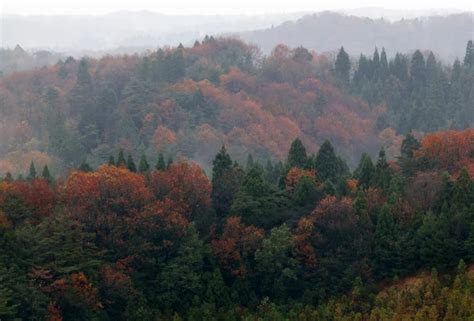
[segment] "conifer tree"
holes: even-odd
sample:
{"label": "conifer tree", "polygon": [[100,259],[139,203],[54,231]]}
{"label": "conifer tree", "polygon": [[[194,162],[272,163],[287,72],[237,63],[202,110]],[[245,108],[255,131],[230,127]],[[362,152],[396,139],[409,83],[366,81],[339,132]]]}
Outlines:
{"label": "conifer tree", "polygon": [[33,160],[30,164],[28,179],[30,181],[34,180],[35,179],[37,175],[35,166]]}
{"label": "conifer tree", "polygon": [[115,160],[113,155],[111,155],[109,156],[108,165],[110,166],[114,166],[116,165]]}
{"label": "conifer tree", "polygon": [[358,166],[358,167],[355,172],[355,175],[358,180],[359,186],[364,189],[368,188],[372,185],[375,174],[375,168],[370,157],[367,153],[364,153]]}
{"label": "conifer tree", "polygon": [[341,167],[341,163],[340,159],[336,155],[334,149],[331,143],[327,139],[321,146],[316,156],[315,165],[318,176],[321,180],[331,180],[333,183],[336,182],[338,177],[342,173]]}
{"label": "conifer tree", "polygon": [[335,64],[335,72],[336,78],[343,86],[347,86],[349,85],[351,64],[350,62],[349,55],[345,52],[344,47],[341,47],[341,48],[338,53]]}
{"label": "conifer tree", "polygon": [[145,153],[144,155],[143,153],[140,159],[139,166],[139,172],[141,173],[145,173],[149,171],[150,167],[148,162],[147,161]]}
{"label": "conifer tree", "polygon": [[93,168],[85,161],[83,161],[79,167],[79,170],[83,172],[92,172],[93,170]]}
{"label": "conifer tree", "polygon": [[119,167],[127,167],[127,163],[125,159],[124,152],[121,148],[119,151],[119,152],[116,165]]}
{"label": "conifer tree", "polygon": [[137,172],[137,169],[135,163],[131,154],[129,154],[127,160],[127,167],[129,171],[133,172]]}
{"label": "conifer tree", "polygon": [[287,159],[287,163],[290,168],[294,167],[305,168],[306,168],[308,164],[307,165],[308,160],[307,158],[306,149],[303,144],[299,138],[296,138],[292,143],[289,150]]}
{"label": "conifer tree", "polygon": [[166,165],[163,154],[160,152],[158,156],[158,159],[156,164],[155,169],[158,170],[162,171],[166,169]]}
{"label": "conifer tree", "polygon": [[46,164],[43,168],[42,173],[42,178],[45,179],[50,185],[53,181],[53,179],[50,173],[49,169],[47,165]]}

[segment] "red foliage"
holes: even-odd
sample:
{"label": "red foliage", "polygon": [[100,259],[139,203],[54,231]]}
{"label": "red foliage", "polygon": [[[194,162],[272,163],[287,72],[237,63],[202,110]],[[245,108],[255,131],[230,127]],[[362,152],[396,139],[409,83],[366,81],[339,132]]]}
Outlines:
{"label": "red foliage", "polygon": [[295,168],[291,168],[286,177],[286,186],[291,188],[295,186],[302,177],[307,177],[311,178],[316,184],[316,174],[315,170],[305,170],[300,168],[294,167]]}
{"label": "red foliage", "polygon": [[435,160],[438,162],[439,167],[449,171],[453,174],[460,170],[463,167],[470,167],[474,161],[474,127],[463,131],[454,131],[454,130],[425,135],[421,142],[421,147],[416,154],[416,158],[424,157]]}
{"label": "red foliage", "polygon": [[156,171],[151,174],[150,181],[151,188],[157,197],[164,199],[168,198],[173,201],[175,205],[182,208],[182,212],[187,213],[188,219],[192,220],[198,215],[208,210],[211,205],[211,184],[208,178],[197,163],[181,161],[173,164],[165,171]]}
{"label": "red foliage", "polygon": [[251,226],[246,226],[242,224],[239,217],[229,217],[224,228],[222,235],[220,238],[212,242],[214,253],[217,257],[222,268],[226,270],[236,277],[243,278],[246,273],[245,261],[248,256],[253,256],[259,247],[264,235],[264,230]]}
{"label": "red foliage", "polygon": [[46,180],[39,178],[29,182],[16,182],[12,183],[17,191],[20,197],[32,212],[32,216],[34,221],[38,221],[42,218],[50,215],[56,204],[56,196],[55,191],[53,191]]}
{"label": "red foliage", "polygon": [[152,194],[146,186],[143,175],[133,173],[124,168],[120,168],[113,166],[102,166],[95,172],[87,173],[75,171],[71,173],[61,189],[62,198],[66,208],[72,216],[85,224],[88,228],[98,232],[102,237],[110,237],[110,231],[116,228],[128,218],[135,217],[145,206],[152,199]]}

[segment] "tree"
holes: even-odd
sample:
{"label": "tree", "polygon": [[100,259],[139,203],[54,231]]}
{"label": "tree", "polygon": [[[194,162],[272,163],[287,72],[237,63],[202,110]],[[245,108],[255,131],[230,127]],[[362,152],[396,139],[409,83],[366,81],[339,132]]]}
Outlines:
{"label": "tree", "polygon": [[233,165],[232,160],[225,147],[226,146],[222,146],[219,152],[216,156],[213,162],[212,175],[212,203],[217,215],[222,218],[228,214],[235,196],[239,190],[243,174],[239,167]]}
{"label": "tree", "polygon": [[145,173],[149,171],[150,167],[148,162],[147,161],[145,153],[144,155],[143,153],[140,159],[139,168],[139,172],[141,173]]}
{"label": "tree", "polygon": [[336,156],[333,146],[327,139],[321,146],[316,156],[315,165],[319,178],[324,181],[328,180],[334,183],[337,182],[337,178],[345,172],[345,166],[340,158]]}
{"label": "tree", "polygon": [[367,189],[373,184],[373,180],[375,175],[375,168],[370,157],[366,152],[362,156],[358,166],[354,174],[358,180],[358,184],[361,188],[366,189]]}
{"label": "tree", "polygon": [[382,147],[380,151],[379,152],[379,156],[376,165],[375,169],[374,182],[375,186],[385,190],[389,189],[391,177],[392,175],[391,170],[388,163],[387,162],[384,148]]}
{"label": "tree", "polygon": [[137,173],[137,169],[135,163],[131,154],[129,154],[127,160],[127,166],[128,170],[135,173],[136,171]]}
{"label": "tree", "polygon": [[469,40],[466,46],[466,51],[464,59],[464,65],[467,66],[471,67],[474,66],[474,48],[473,41],[471,40]]}
{"label": "tree", "polygon": [[284,224],[279,227],[273,228],[268,236],[263,240],[261,248],[255,253],[256,269],[260,275],[259,280],[260,287],[263,294],[271,297],[275,297],[284,301],[292,290],[296,290],[297,270],[297,262],[294,256],[294,239],[288,226]]}
{"label": "tree", "polygon": [[350,62],[349,55],[345,52],[344,47],[341,47],[341,48],[338,53],[335,64],[335,72],[336,78],[343,86],[347,86],[349,85],[351,64]]}
{"label": "tree", "polygon": [[420,144],[413,135],[410,133],[406,135],[406,136],[402,143],[401,147],[399,160],[398,160],[403,172],[407,176],[412,176],[416,169],[416,165],[415,152],[420,148]]}
{"label": "tree", "polygon": [[42,174],[42,178],[45,179],[50,185],[53,182],[53,178],[50,173],[49,169],[47,165],[46,164],[43,168]]}
{"label": "tree", "polygon": [[114,166],[116,165],[115,160],[113,156],[114,155],[110,155],[109,157],[108,164],[110,166]]}
{"label": "tree", "polygon": [[308,164],[306,149],[303,144],[299,138],[296,138],[292,143],[289,150],[287,160],[287,165],[291,168],[293,167],[306,168]]}
{"label": "tree", "polygon": [[29,170],[29,174],[27,178],[30,182],[31,181],[35,179],[37,174],[36,171],[35,166],[33,160],[30,164]]}
{"label": "tree", "polygon": [[374,241],[374,263],[377,274],[380,278],[391,277],[400,267],[400,250],[398,247],[398,227],[394,220],[393,216],[387,204],[385,204],[377,218],[377,222],[375,230]]}
{"label": "tree", "polygon": [[166,166],[164,158],[162,153],[160,152],[158,156],[158,159],[155,168],[157,170],[165,170],[166,168]]}
{"label": "tree", "polygon": [[82,162],[78,169],[80,170],[78,171],[87,172],[92,172],[93,170],[91,166],[85,161],[83,162]]}
{"label": "tree", "polygon": [[124,152],[121,148],[119,151],[119,152],[116,165],[118,167],[127,167],[127,163],[125,159]]}

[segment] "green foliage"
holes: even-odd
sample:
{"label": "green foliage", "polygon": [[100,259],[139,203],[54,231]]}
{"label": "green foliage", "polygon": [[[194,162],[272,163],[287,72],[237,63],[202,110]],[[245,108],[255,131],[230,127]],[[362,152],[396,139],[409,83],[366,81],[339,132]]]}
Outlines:
{"label": "green foliage", "polygon": [[303,144],[299,138],[296,138],[292,143],[290,147],[290,149],[288,153],[287,164],[290,168],[293,167],[306,168],[308,165],[308,161],[306,151],[306,149]]}

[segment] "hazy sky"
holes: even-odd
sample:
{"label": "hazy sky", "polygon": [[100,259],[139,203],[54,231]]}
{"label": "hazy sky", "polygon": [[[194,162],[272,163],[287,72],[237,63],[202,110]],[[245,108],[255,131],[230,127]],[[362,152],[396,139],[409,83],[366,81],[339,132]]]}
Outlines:
{"label": "hazy sky", "polygon": [[349,9],[365,7],[377,7],[389,9],[400,9],[404,10],[417,9],[431,9],[448,8],[474,11],[474,0],[356,0],[233,0],[104,0],[0,0],[0,13],[9,14],[21,14],[25,15],[36,14],[101,14],[123,10],[147,10],[171,14],[253,14],[327,10],[336,9]]}

